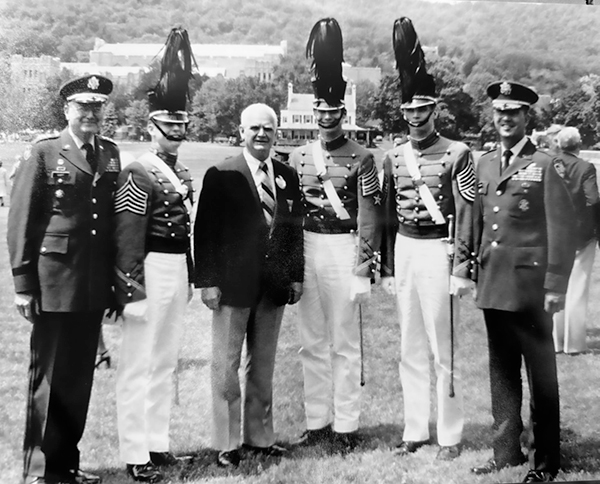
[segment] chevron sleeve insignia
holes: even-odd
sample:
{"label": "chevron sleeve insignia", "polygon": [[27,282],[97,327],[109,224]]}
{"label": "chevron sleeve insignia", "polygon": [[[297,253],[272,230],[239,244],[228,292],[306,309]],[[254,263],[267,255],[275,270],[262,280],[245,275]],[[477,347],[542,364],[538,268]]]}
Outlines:
{"label": "chevron sleeve insignia", "polygon": [[374,194],[378,193],[380,191],[379,182],[376,168],[374,163],[368,172],[364,173],[361,177],[361,181],[362,193],[363,197],[367,197]]}
{"label": "chevron sleeve insignia", "polygon": [[141,189],[135,182],[133,179],[133,174],[129,173],[127,180],[116,192],[115,197],[115,213],[127,211],[142,216],[146,215],[147,211],[148,194]]}
{"label": "chevron sleeve insignia", "polygon": [[475,198],[475,175],[473,163],[469,156],[469,162],[466,164],[461,172],[457,174],[456,178],[460,194],[469,202],[473,202]]}

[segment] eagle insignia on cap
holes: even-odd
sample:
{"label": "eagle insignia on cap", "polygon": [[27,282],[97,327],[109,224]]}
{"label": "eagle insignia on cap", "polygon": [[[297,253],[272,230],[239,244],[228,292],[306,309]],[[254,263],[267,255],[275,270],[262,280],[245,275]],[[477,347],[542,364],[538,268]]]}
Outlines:
{"label": "eagle insignia on cap", "polygon": [[93,76],[91,77],[90,77],[87,83],[87,87],[92,90],[97,90],[100,84],[98,78],[94,76]]}
{"label": "eagle insignia on cap", "polygon": [[511,93],[511,87],[510,83],[505,81],[500,86],[500,93],[504,95],[509,96]]}

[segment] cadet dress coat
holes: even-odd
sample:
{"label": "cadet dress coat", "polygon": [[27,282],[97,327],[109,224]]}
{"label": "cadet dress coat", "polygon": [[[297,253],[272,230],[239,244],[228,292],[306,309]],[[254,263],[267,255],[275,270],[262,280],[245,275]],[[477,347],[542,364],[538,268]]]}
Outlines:
{"label": "cadet dress coat", "polygon": [[560,465],[560,441],[559,400],[551,316],[543,309],[546,292],[565,293],[575,251],[574,246],[575,215],[568,192],[549,155],[538,151],[528,139],[520,153],[515,154],[509,166],[501,172],[501,149],[483,154],[477,165],[475,212],[475,239],[477,270],[473,272],[477,282],[477,306],[483,309],[488,335],[490,378],[492,401],[494,459],[498,467],[521,464],[522,460],[520,437],[523,427],[521,416],[522,385],[521,378],[521,360],[525,362],[530,390],[529,464],[531,469],[556,474]]}
{"label": "cadet dress coat", "polygon": [[96,135],[94,144],[97,167],[96,174],[66,128],[60,135],[41,140],[34,144],[30,157],[22,163],[15,180],[8,224],[8,242],[15,292],[39,295],[41,314],[34,319],[31,340],[31,364],[25,442],[24,475],[63,479],[79,468],[79,453],[77,445],[84,429],[90,394],[102,312],[113,304],[112,279],[114,256],[112,241],[113,196],[120,165],[119,151],[112,141]]}

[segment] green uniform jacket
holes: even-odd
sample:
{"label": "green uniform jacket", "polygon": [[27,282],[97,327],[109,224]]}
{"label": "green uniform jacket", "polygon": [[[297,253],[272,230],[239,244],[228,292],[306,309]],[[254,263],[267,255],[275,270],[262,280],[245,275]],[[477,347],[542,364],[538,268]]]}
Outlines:
{"label": "green uniform jacket", "polygon": [[501,174],[500,149],[483,154],[477,164],[477,185],[475,205],[475,244],[478,267],[474,277],[477,281],[477,306],[483,309],[492,309],[515,312],[538,309],[543,306],[545,291],[565,293],[575,253],[576,217],[569,194],[549,155],[536,149],[528,140],[519,156],[514,157],[509,167]]}
{"label": "green uniform jacket", "polygon": [[82,312],[103,310],[113,303],[112,285],[114,262],[114,253],[112,241],[113,217],[113,198],[116,180],[120,169],[120,161],[118,147],[110,140],[96,136],[95,149],[98,166],[96,175],[66,129],[58,136],[41,140],[34,144],[30,158],[23,161],[15,179],[8,224],[8,245],[16,293],[33,293],[41,296],[41,310],[48,312]]}

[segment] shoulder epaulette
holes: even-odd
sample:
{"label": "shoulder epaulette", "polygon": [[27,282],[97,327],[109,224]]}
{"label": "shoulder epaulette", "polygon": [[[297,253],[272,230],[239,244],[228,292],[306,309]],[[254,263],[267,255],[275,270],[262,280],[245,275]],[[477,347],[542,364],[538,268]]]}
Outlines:
{"label": "shoulder epaulette", "polygon": [[33,144],[40,143],[38,142],[59,138],[60,134],[61,133],[53,133],[49,134],[43,134],[38,136],[33,142]]}
{"label": "shoulder epaulette", "polygon": [[106,141],[112,143],[112,144],[116,145],[116,142],[112,139],[102,135],[98,135],[98,138],[104,141]]}

